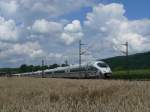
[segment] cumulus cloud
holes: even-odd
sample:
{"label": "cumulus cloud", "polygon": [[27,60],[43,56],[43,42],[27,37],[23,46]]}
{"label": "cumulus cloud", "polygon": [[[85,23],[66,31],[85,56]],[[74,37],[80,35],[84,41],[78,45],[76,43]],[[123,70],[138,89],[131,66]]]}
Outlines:
{"label": "cumulus cloud", "polygon": [[12,56],[17,56],[15,57],[20,56],[22,56],[22,58],[25,57],[33,58],[42,57],[44,53],[44,52],[41,48],[41,47],[38,42],[29,42],[25,43],[21,43],[23,44],[19,43],[14,44],[10,43],[4,43],[2,44],[4,49],[5,46],[5,50],[2,51],[1,54],[3,57],[3,58],[7,58],[11,55]]}
{"label": "cumulus cloud", "polygon": [[60,40],[61,39],[65,44],[69,45],[78,40],[82,38],[83,36],[82,27],[79,20],[75,20],[70,23],[69,23],[65,25],[63,23],[59,22],[48,21],[44,19],[40,19],[42,20],[36,20],[31,27],[28,27],[28,30],[30,30],[32,35],[29,36],[32,37],[44,37],[41,35],[53,36]]}
{"label": "cumulus cloud", "polygon": [[[39,0],[38,2],[35,0],[30,0],[30,1],[30,5],[32,4],[33,7],[31,9],[32,11],[37,12],[47,13],[54,17],[62,15],[66,13],[68,13],[72,11],[77,10],[85,6],[89,6],[94,2],[92,2],[89,0],[75,0],[77,1],[71,0],[67,0],[64,2],[65,1],[55,0],[52,1],[48,0],[44,0],[46,1]],[[29,1],[29,0],[26,0],[28,1]]]}
{"label": "cumulus cloud", "polygon": [[12,49],[12,52],[16,53],[14,54],[22,55],[26,55],[32,58],[41,57],[43,53],[43,52],[39,44],[40,43],[34,42],[26,42],[28,43],[20,44],[15,44]]}
{"label": "cumulus cloud", "polygon": [[40,19],[42,20],[36,20],[32,26],[32,27],[27,28],[33,32],[33,33],[46,34],[53,33],[57,33],[63,30],[62,29],[63,27],[61,26],[63,25],[57,22],[51,22],[50,20],[50,22],[44,19]]}
{"label": "cumulus cloud", "polygon": [[[94,57],[101,58],[101,57],[105,58],[110,56],[114,56],[113,52],[109,52],[109,50],[114,49],[118,52],[117,50],[124,49],[121,44],[125,43],[128,40],[130,47],[129,51],[133,53],[138,52],[145,51],[149,50],[150,44],[150,36],[146,35],[150,33],[150,19],[129,20],[125,15],[126,11],[123,4],[114,3],[93,5],[95,3],[90,0],[66,0],[65,2],[60,0],[0,0],[0,11],[1,15],[0,20],[0,48],[3,49],[0,56],[5,61],[11,62],[23,64],[25,59],[29,61],[34,60],[33,64],[37,62],[36,60],[41,58],[46,57],[51,61],[56,60],[56,62],[61,62],[66,59],[70,59],[72,63],[77,62],[78,54],[78,49],[73,45],[78,44],[77,41],[81,39],[90,46],[92,42],[92,48],[88,51],[90,54],[88,60]],[[80,12],[81,9],[89,6],[94,9],[86,14],[86,19],[82,21],[78,18],[74,18],[78,20],[70,20],[65,18],[67,14],[74,16],[72,12],[74,11]],[[4,62],[1,62],[2,67]],[[49,38],[42,38],[47,37]],[[86,59],[85,57],[82,58]]]}
{"label": "cumulus cloud", "polygon": [[6,13],[7,14],[12,14],[16,13],[19,7],[19,3],[18,5],[17,1],[13,0],[14,1],[0,1],[0,12],[4,14]]}
{"label": "cumulus cloud", "polygon": [[[91,0],[68,0],[64,1],[56,0],[24,0],[0,0],[0,12],[3,19],[0,20],[1,25],[0,26],[0,43],[5,44],[2,49],[5,49],[1,54],[5,60],[10,57],[13,61],[14,62],[19,63],[18,61],[14,61],[20,58],[31,60],[35,55],[34,54],[40,55],[41,54],[34,51],[43,52],[44,56],[48,55],[47,56],[59,58],[62,54],[58,49],[62,48],[65,50],[64,44],[60,44],[60,41],[64,40],[62,38],[61,40],[61,35],[64,31],[64,25],[68,24],[70,20],[67,20],[61,17],[62,16],[72,13],[72,11],[80,10],[82,8],[93,5],[93,1],[92,3]],[[37,50],[31,45],[38,47],[34,42],[37,42],[44,49],[38,50]],[[69,36],[76,37],[82,35],[81,33],[77,34],[73,33],[75,34],[69,34]],[[36,37],[55,37],[53,38],[35,38]],[[4,63],[1,63],[1,66],[4,66]],[[30,37],[34,37],[34,38],[30,38]],[[4,22],[4,24],[1,23]],[[34,52],[32,52],[33,49]],[[73,41],[75,40],[74,38]],[[71,43],[73,42],[68,42]],[[30,50],[31,47],[31,51]]]}
{"label": "cumulus cloud", "polygon": [[[100,37],[96,39],[100,39],[101,41],[105,40],[106,43],[105,46],[108,46],[108,43],[112,43],[114,48],[116,48],[116,46],[120,46],[119,49],[121,48],[122,50],[121,44],[125,43],[127,40],[129,43],[131,52],[136,52],[140,51],[149,50],[147,49],[150,45],[145,43],[150,39],[145,36],[144,37],[143,33],[150,32],[146,29],[150,27],[150,20],[131,20],[133,21],[129,20],[125,15],[124,16],[125,10],[122,4],[112,3],[110,4],[105,5],[103,4],[99,4],[99,5],[94,7],[92,12],[88,13],[86,19],[87,19],[84,23],[85,27],[84,28],[94,36],[98,37],[98,36]],[[112,47],[111,45],[110,47]]]}
{"label": "cumulus cloud", "polygon": [[46,18],[58,18],[63,15],[71,13],[72,11],[79,10],[84,7],[88,6],[92,6],[90,5],[94,4],[93,1],[89,0],[67,0],[63,1],[57,0],[1,0],[0,3],[0,13],[4,15],[5,17],[12,18],[21,22],[23,21],[24,23],[28,25],[30,24],[37,19]]}
{"label": "cumulus cloud", "polygon": [[83,36],[82,29],[82,25],[81,27],[80,21],[76,20],[74,20],[74,22],[73,20],[71,24],[67,24],[64,28],[64,30],[62,34],[61,33],[61,38],[67,45],[71,44],[76,41],[82,38]]}
{"label": "cumulus cloud", "polygon": [[61,58],[62,60],[63,56],[63,55],[59,53],[49,53],[47,57],[49,58],[47,59],[52,59]]}
{"label": "cumulus cloud", "polygon": [[3,41],[16,41],[18,38],[18,29],[16,25],[15,21],[11,20],[5,20],[5,18],[1,17],[0,18],[0,40]]}

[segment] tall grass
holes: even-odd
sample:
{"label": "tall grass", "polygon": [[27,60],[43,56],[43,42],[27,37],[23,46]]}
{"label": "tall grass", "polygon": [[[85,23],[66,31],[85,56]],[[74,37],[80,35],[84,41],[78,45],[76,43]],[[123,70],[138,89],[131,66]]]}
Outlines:
{"label": "tall grass", "polygon": [[55,79],[51,79],[47,78],[43,79],[37,78],[0,78],[0,112],[150,112],[150,82],[146,81],[137,81],[105,80],[85,80]]}

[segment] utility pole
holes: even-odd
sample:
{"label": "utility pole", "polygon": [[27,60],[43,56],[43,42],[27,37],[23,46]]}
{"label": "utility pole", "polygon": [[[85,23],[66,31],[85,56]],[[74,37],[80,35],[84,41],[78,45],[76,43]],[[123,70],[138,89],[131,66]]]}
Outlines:
{"label": "utility pole", "polygon": [[83,45],[87,45],[88,44],[83,44],[81,40],[79,40],[79,76],[80,74],[81,67],[82,61],[82,55],[86,52],[82,52],[82,47]]}
{"label": "utility pole", "polygon": [[42,78],[44,78],[44,60],[42,60]]}
{"label": "utility pole", "polygon": [[79,42],[79,68],[81,68],[81,54],[82,56],[81,49],[82,44],[80,39]]}
{"label": "utility pole", "polygon": [[66,58],[65,62],[65,66],[66,66],[70,65],[68,64],[68,60]]}
{"label": "utility pole", "polygon": [[125,52],[123,52],[126,56],[126,65],[127,75],[129,75],[129,58],[128,60],[129,52],[129,43],[127,41],[125,44],[121,44],[124,45],[126,48]]}

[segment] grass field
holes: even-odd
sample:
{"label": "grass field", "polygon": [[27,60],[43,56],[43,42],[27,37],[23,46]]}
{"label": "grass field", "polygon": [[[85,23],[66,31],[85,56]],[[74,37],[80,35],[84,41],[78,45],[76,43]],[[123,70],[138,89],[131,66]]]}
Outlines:
{"label": "grass field", "polygon": [[0,78],[0,112],[150,112],[150,81],[133,81],[113,80],[98,80],[94,79],[92,80],[58,79],[43,78],[45,79],[37,78],[17,78],[11,77],[13,78]]}
{"label": "grass field", "polygon": [[122,71],[114,71],[113,74],[112,78],[115,79],[132,79],[130,80],[134,79],[132,80],[141,79],[139,80],[143,79],[147,79],[150,80],[150,69],[142,69],[140,70],[129,70],[129,74],[126,73],[128,72],[124,70]]}

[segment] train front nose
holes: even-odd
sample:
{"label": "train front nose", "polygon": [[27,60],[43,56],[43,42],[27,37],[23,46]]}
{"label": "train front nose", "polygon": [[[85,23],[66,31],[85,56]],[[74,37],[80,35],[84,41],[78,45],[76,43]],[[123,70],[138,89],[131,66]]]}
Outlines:
{"label": "train front nose", "polygon": [[100,70],[102,71],[98,74],[101,75],[102,78],[109,78],[110,77],[112,73],[110,69],[111,68],[104,68]]}

